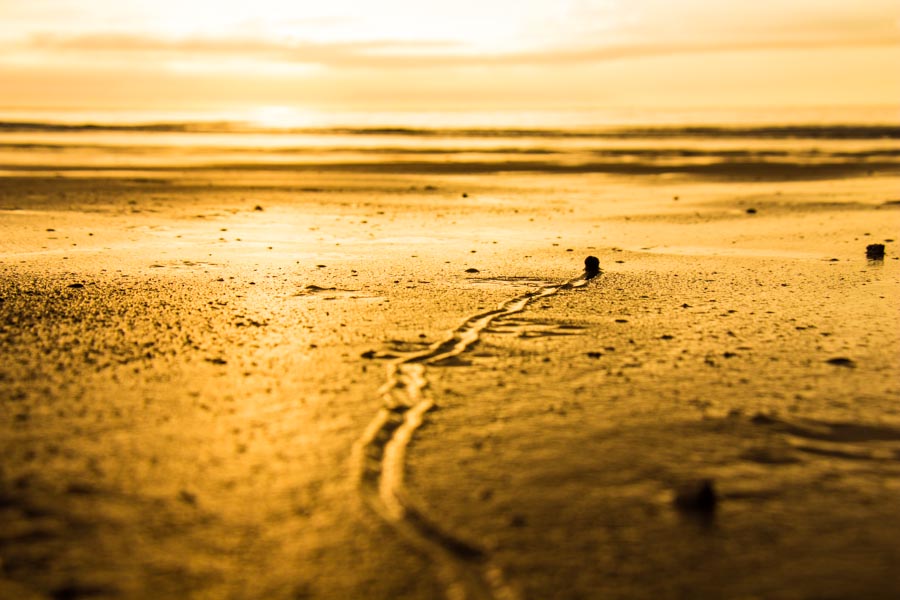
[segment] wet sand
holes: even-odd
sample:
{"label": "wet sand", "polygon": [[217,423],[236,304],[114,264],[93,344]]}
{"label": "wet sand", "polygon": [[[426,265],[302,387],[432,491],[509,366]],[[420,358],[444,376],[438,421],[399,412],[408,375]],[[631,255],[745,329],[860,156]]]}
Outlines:
{"label": "wet sand", "polygon": [[[13,176],[0,179],[0,553],[0,596],[31,598],[129,597],[294,598],[897,597],[900,524],[895,498],[900,484],[900,311],[898,177],[800,179],[717,172],[716,178],[512,173],[489,175],[286,172],[153,174],[139,178]],[[582,285],[578,279],[586,256],[598,256],[603,273]],[[866,260],[866,245],[885,243],[885,261]]]}

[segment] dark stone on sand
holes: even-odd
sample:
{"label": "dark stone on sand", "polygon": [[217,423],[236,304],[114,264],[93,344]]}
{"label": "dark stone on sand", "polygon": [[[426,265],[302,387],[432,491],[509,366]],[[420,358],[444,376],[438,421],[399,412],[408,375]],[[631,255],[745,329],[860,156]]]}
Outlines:
{"label": "dark stone on sand", "polygon": [[836,357],[827,360],[826,362],[831,365],[844,367],[849,368],[856,368],[856,363],[852,359],[845,357]]}
{"label": "dark stone on sand", "polygon": [[600,273],[600,268],[599,259],[594,256],[587,256],[584,261],[585,266],[584,270],[586,279],[589,279],[594,277]]}
{"label": "dark stone on sand", "polygon": [[708,514],[714,511],[718,502],[717,494],[714,488],[713,481],[709,479],[705,479],[697,481],[692,481],[684,484],[677,489],[674,501],[676,507],[682,511]]}
{"label": "dark stone on sand", "polygon": [[257,205],[254,207],[254,211],[261,212],[264,210],[262,206],[261,205]]}
{"label": "dark stone on sand", "polygon": [[365,352],[364,352],[360,355],[362,359],[363,358],[368,359],[372,359],[376,358],[377,354],[377,352],[373,350],[369,350]]}
{"label": "dark stone on sand", "polygon": [[750,420],[753,424],[760,425],[770,425],[776,423],[776,420],[769,416],[765,414],[761,413],[756,413]]}
{"label": "dark stone on sand", "polygon": [[665,334],[661,336],[660,339],[665,340],[671,340],[675,337],[669,334]]}
{"label": "dark stone on sand", "polygon": [[755,214],[757,213],[757,209],[753,208],[749,208],[745,210],[747,214]]}
{"label": "dark stone on sand", "polygon": [[475,268],[469,268],[464,271],[467,273],[479,273],[481,272],[477,269]]}
{"label": "dark stone on sand", "polygon": [[871,244],[866,247],[866,255],[868,259],[876,260],[880,260],[884,259],[885,255],[885,248],[884,244]]}
{"label": "dark stone on sand", "polygon": [[83,283],[75,283],[68,285],[69,288],[74,289],[78,289],[83,288],[85,287]]}
{"label": "dark stone on sand", "polygon": [[590,351],[592,352],[587,352],[587,356],[590,358],[598,359],[602,357],[603,356],[602,352],[594,351]]}
{"label": "dark stone on sand", "polygon": [[468,194],[467,193],[463,193],[462,196],[464,198],[468,198]]}

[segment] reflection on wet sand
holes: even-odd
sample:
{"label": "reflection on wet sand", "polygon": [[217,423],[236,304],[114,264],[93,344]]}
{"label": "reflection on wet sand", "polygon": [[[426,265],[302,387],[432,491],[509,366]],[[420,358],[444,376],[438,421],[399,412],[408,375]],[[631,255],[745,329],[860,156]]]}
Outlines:
{"label": "reflection on wet sand", "polygon": [[[821,171],[822,181],[795,177],[805,159],[800,149],[782,148],[797,164],[787,169],[718,165],[724,179],[696,178],[653,161],[647,178],[558,170],[456,175],[433,165],[410,176],[386,161],[362,170],[184,170],[160,176],[133,163],[134,178],[95,176],[62,168],[60,177],[18,175],[0,179],[0,451],[0,595],[15,597],[431,598],[436,597],[894,597],[897,593],[898,410],[895,405],[898,337],[895,176],[888,170],[857,178],[841,177],[860,165]],[[563,138],[564,143],[623,143],[622,138]],[[883,258],[866,258],[870,245],[883,245]],[[821,144],[876,143],[833,137]],[[775,136],[775,145],[810,144],[806,142]],[[849,149],[828,149],[830,160]]]}

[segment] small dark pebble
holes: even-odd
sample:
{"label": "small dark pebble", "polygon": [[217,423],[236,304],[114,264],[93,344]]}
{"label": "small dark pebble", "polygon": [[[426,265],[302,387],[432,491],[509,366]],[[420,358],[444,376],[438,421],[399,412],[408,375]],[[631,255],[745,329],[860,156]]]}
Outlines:
{"label": "small dark pebble", "polygon": [[600,352],[596,351],[590,351],[592,352],[587,352],[587,356],[590,358],[598,359],[602,357],[604,355]]}
{"label": "small dark pebble", "polygon": [[584,259],[585,271],[585,278],[590,279],[596,276],[600,273],[600,268],[599,259],[594,256],[589,256]]}
{"label": "small dark pebble", "polygon": [[757,213],[757,209],[755,208],[750,208],[746,209],[746,211],[747,214],[755,214]]}
{"label": "small dark pebble", "polygon": [[179,499],[188,504],[192,505],[196,505],[197,501],[196,495],[186,490],[181,490],[179,493]]}
{"label": "small dark pebble", "polygon": [[212,364],[219,365],[223,365],[228,364],[226,360],[220,357],[217,357],[213,358],[206,358],[205,360],[210,363]]}
{"label": "small dark pebble", "polygon": [[629,321],[626,319],[616,319],[615,322],[618,323],[626,323]]}
{"label": "small dark pebble", "polygon": [[261,212],[264,210],[262,206],[261,205],[257,205],[254,207],[254,211]]}
{"label": "small dark pebble", "polygon": [[868,259],[877,260],[883,259],[885,256],[885,248],[884,244],[871,244],[866,247],[866,255]]}
{"label": "small dark pebble", "polygon": [[660,339],[665,340],[671,340],[675,337],[669,334],[665,334],[661,336]]}
{"label": "small dark pebble", "polygon": [[370,359],[374,359],[377,355],[376,351],[372,350],[367,350],[369,351],[363,352],[360,356],[362,357],[360,358]]}
{"label": "small dark pebble", "polygon": [[83,288],[85,287],[83,283],[75,283],[68,285],[68,288],[74,289],[78,289]]}
{"label": "small dark pebble", "polygon": [[753,423],[759,425],[770,425],[776,422],[773,418],[765,414],[761,413],[757,413],[749,420]]}
{"label": "small dark pebble", "polygon": [[826,362],[831,365],[844,367],[849,368],[855,368],[856,364],[854,360],[844,357],[836,357],[827,360]]}
{"label": "small dark pebble", "polygon": [[468,198],[468,194],[467,193],[463,193],[462,196],[464,198]]}
{"label": "small dark pebble", "polygon": [[714,488],[713,481],[709,479],[689,482],[679,487],[676,491],[674,502],[676,507],[680,510],[701,513],[711,513],[715,510],[718,500],[716,492]]}
{"label": "small dark pebble", "polygon": [[469,268],[464,271],[467,273],[479,273],[481,272],[477,269],[475,268]]}

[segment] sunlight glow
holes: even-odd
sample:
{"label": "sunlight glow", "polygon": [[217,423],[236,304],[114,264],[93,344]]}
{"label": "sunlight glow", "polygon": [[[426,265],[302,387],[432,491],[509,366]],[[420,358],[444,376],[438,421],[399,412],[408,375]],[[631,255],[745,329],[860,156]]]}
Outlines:
{"label": "sunlight glow", "polygon": [[[80,102],[202,105],[251,101],[260,106],[379,105],[378,109],[436,109],[467,104],[495,109],[542,105],[623,106],[656,102],[715,107],[721,103],[827,105],[846,101],[882,104],[896,101],[900,78],[895,67],[900,44],[900,13],[895,0],[796,0],[788,4],[747,0],[710,3],[706,0],[520,0],[514,3],[477,0],[382,0],[376,3],[353,0],[155,0],[0,0],[0,84],[6,105],[45,104],[58,97]],[[264,108],[263,121],[287,119]]]}

